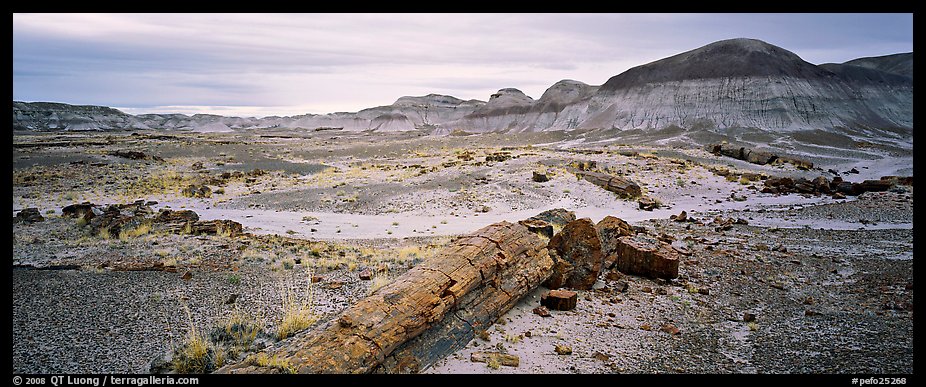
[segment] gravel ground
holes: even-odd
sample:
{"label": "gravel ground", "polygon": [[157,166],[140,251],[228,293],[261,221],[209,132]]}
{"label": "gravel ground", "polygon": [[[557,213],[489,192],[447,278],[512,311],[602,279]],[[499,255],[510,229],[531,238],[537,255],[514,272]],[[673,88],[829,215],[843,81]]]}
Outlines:
{"label": "gravel ground", "polygon": [[[577,309],[543,318],[531,313],[544,289],[536,290],[490,329],[490,341],[477,339],[427,372],[442,373],[912,373],[913,188],[902,187],[849,200],[760,194],[755,184],[730,183],[706,170],[712,164],[779,175],[805,172],[732,162],[696,149],[650,148],[669,157],[619,155],[630,147],[616,146],[589,155],[558,148],[596,138],[577,132],[435,138],[401,134],[370,138],[352,134],[313,133],[279,140],[251,135],[179,134],[178,138],[153,141],[130,135],[19,136],[14,141],[13,210],[36,206],[48,219],[41,223],[13,225],[13,373],[148,372],[150,363],[180,343],[193,325],[204,332],[222,323],[235,310],[248,312],[272,333],[281,319],[284,288],[307,299],[305,290],[311,286],[314,311],[323,321],[367,294],[372,285],[397,276],[447,243],[449,236],[388,238],[355,225],[329,235],[327,243],[261,235],[236,238],[150,235],[124,240],[100,240],[71,220],[56,216],[62,206],[76,202],[113,203],[142,199],[175,203],[195,209],[246,209],[406,216],[397,230],[413,226],[416,215],[431,233],[444,227],[437,219],[501,219],[557,204],[569,204],[583,217],[619,216],[658,235],[664,233],[689,252],[680,266],[680,278],[669,282],[629,276],[614,281],[603,274],[594,291],[581,292]],[[576,160],[589,160],[640,183],[647,194],[663,201],[666,207],[650,213],[564,171],[563,167]],[[210,199],[177,199],[180,184],[214,176],[229,168],[250,171],[249,160],[284,169],[230,180]],[[471,351],[503,351],[520,356],[521,366],[494,369],[469,361]],[[112,149],[139,149],[165,158],[165,162],[123,159],[104,155]],[[513,160],[476,164],[502,147],[548,142],[555,145],[512,149]],[[21,145],[96,137],[111,143],[81,147]],[[145,266],[168,261],[175,263],[178,271],[114,271],[104,267]],[[718,233],[709,222],[716,216],[749,219],[749,223]],[[675,223],[666,218],[682,210],[705,223]],[[156,175],[164,190],[145,190],[134,184]],[[360,281],[357,273],[366,267],[385,270],[372,281]],[[552,177],[548,183],[530,182],[531,172],[545,167]],[[322,228],[327,222],[297,220],[291,228]],[[306,264],[324,279],[310,285]],[[555,345],[571,346],[572,355],[555,354]],[[475,160],[462,162],[458,154],[472,150]],[[338,174],[319,170],[322,164],[338,168]],[[742,321],[746,312],[757,315],[754,323]],[[669,324],[679,329],[678,335],[661,330]],[[204,170],[191,169],[194,162],[204,163]]]}
{"label": "gravel ground", "polygon": [[[908,229],[870,230],[836,230],[793,228],[771,229],[739,225],[719,235],[709,225],[692,227],[664,220],[642,223],[657,233],[666,233],[680,240],[691,240],[691,254],[680,264],[680,279],[668,282],[626,275],[616,281],[601,276],[595,290],[580,292],[577,308],[568,312],[552,311],[553,318],[544,318],[532,313],[545,289],[541,287],[503,317],[490,331],[490,341],[475,338],[466,348],[438,363],[428,373],[880,373],[913,373],[912,251],[913,231]],[[472,351],[506,352],[520,357],[521,366],[493,368],[469,360]],[[829,206],[827,211],[835,215],[856,202]],[[556,354],[556,345],[570,346],[572,355]],[[754,326],[744,320],[745,312],[757,315]],[[674,335],[661,330],[670,324],[681,331]],[[891,221],[912,220],[912,207],[905,215]],[[786,252],[767,250],[778,245],[784,246]],[[620,291],[622,281],[629,285],[626,291]],[[898,251],[911,253],[897,257]]]}

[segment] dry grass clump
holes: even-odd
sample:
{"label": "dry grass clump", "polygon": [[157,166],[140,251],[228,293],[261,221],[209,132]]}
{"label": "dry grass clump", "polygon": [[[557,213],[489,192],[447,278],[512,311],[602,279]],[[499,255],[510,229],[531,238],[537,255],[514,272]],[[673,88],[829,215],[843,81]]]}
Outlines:
{"label": "dry grass clump", "polygon": [[295,290],[290,287],[284,287],[282,290],[283,316],[281,321],[277,328],[277,337],[281,340],[290,337],[296,333],[307,328],[316,322],[320,318],[313,310],[314,303],[311,279],[312,275],[311,270],[307,268],[306,273],[307,287],[303,298],[299,299],[296,294]]}
{"label": "dry grass clump", "polygon": [[224,354],[218,355],[211,343],[196,327],[193,321],[192,315],[188,307],[184,305],[190,324],[190,329],[181,346],[176,350],[171,364],[174,371],[178,373],[207,373],[219,368],[224,361]]}

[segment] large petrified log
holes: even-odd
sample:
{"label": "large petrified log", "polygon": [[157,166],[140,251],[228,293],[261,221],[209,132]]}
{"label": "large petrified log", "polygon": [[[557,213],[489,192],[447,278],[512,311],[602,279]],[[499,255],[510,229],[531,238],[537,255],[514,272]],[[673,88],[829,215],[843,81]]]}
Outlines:
{"label": "large petrified log", "polygon": [[707,149],[712,153],[742,160],[755,164],[762,165],[776,163],[790,163],[799,169],[809,170],[813,168],[813,163],[804,159],[774,154],[770,152],[732,145],[727,143],[707,145]]}
{"label": "large petrified log", "polygon": [[548,280],[544,282],[544,286],[551,289],[556,289],[564,286],[575,289],[586,290],[590,289],[596,281],[602,266],[601,244],[594,224],[589,218],[583,218],[568,223],[561,232],[553,236],[548,245],[551,252],[555,252],[554,266],[553,273]]}
{"label": "large petrified log", "polygon": [[[543,239],[520,224],[501,222],[483,228],[452,243],[434,258],[420,264],[359,302],[322,327],[298,335],[282,346],[266,350],[269,356],[301,373],[416,372],[425,369],[436,361],[462,347],[475,336],[475,331],[489,326],[526,294],[550,276],[553,264]],[[275,372],[272,368],[259,365],[255,359],[219,368],[218,373],[258,373]]]}
{"label": "large petrified log", "polygon": [[584,179],[608,191],[613,192],[623,198],[634,198],[642,195],[642,191],[639,185],[627,179],[618,176],[614,176],[609,174],[597,172],[577,171],[576,176]]}

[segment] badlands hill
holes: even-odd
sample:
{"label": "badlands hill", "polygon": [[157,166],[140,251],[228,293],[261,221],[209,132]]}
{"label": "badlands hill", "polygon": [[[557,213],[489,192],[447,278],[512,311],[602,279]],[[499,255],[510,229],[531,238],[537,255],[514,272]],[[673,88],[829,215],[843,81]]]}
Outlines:
{"label": "badlands hill", "polygon": [[633,68],[611,78],[599,87],[572,80],[558,81],[536,100],[513,88],[502,88],[485,102],[434,94],[415,97],[402,97],[392,104],[349,113],[311,114],[288,117],[242,118],[210,115],[150,114],[132,116],[111,108],[50,103],[13,102],[13,129],[18,130],[53,131],[62,130],[164,129],[170,130],[225,131],[238,129],[281,128],[305,129],[334,128],[355,131],[402,131],[421,130],[436,134],[447,134],[457,130],[469,132],[532,131],[591,129],[645,130],[671,128],[695,129],[754,128],[778,132],[843,128],[909,130],[913,125],[912,53],[858,59],[839,64],[814,65],[785,49],[755,39],[729,39]]}

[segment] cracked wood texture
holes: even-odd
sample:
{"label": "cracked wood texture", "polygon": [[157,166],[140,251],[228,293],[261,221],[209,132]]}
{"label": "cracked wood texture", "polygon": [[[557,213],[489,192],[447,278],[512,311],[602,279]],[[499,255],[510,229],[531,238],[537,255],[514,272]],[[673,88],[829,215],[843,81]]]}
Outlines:
{"label": "cracked wood texture", "polygon": [[[537,286],[551,274],[553,263],[542,239],[522,225],[501,222],[484,227],[472,234],[457,239],[436,256],[420,264],[351,307],[324,326],[297,336],[268,353],[302,373],[418,372],[463,346],[474,337],[476,329],[486,329],[522,297]],[[220,368],[217,373],[264,373],[272,370],[248,361]]]}

